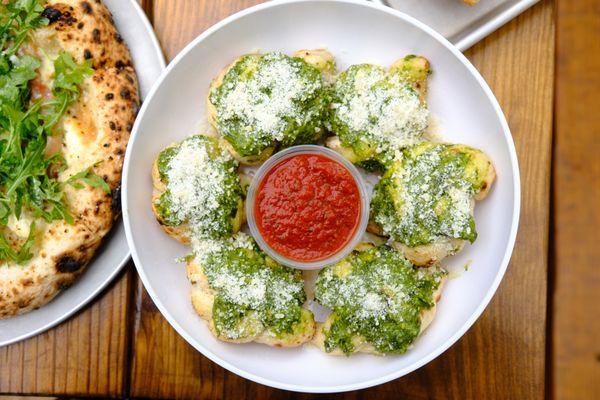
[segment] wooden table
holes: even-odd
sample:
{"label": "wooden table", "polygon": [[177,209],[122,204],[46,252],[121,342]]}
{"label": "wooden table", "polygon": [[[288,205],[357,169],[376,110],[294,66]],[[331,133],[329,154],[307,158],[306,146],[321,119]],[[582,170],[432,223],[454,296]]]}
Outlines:
{"label": "wooden table", "polygon": [[[515,139],[522,175],[522,214],[516,246],[508,272],[495,297],[480,319],[458,343],[430,364],[402,378],[371,389],[334,396],[338,398],[539,399],[549,396],[578,399],[600,398],[600,340],[591,333],[599,328],[600,277],[598,234],[600,194],[598,147],[600,121],[600,9],[594,1],[544,0],[465,53],[486,78],[506,114]],[[153,305],[131,266],[91,305],[64,324],[29,340],[0,349],[0,393],[57,396],[80,396],[219,399],[308,398],[312,396],[271,389],[240,378],[204,358],[175,333]],[[184,45],[215,22],[259,0],[150,0],[141,2],[155,28],[168,60],[173,58]],[[559,33],[555,47],[555,25]]]}

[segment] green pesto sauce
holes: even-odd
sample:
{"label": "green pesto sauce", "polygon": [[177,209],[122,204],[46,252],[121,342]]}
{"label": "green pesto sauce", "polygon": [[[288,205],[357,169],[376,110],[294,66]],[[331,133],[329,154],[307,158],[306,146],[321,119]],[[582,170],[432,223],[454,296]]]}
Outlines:
{"label": "green pesto sauce", "polygon": [[214,323],[218,334],[233,339],[237,339],[257,334],[267,329],[277,337],[297,332],[299,324],[303,323],[301,306],[306,299],[301,272],[278,264],[264,254],[250,237],[240,232],[234,239],[222,242],[217,251],[209,251],[202,264],[210,285],[216,294],[213,310]]}
{"label": "green pesto sauce", "polygon": [[[163,150],[158,156],[157,165],[160,178],[166,186],[166,190],[155,202],[155,207],[163,223],[170,226],[177,226],[188,222],[193,233],[201,237],[214,238],[225,238],[231,236],[245,195],[237,174],[237,163],[215,138],[199,135],[188,138],[176,145]],[[182,191],[190,193],[188,198],[180,198],[175,194]],[[175,168],[191,168],[182,174],[177,174]],[[183,148],[188,154],[181,154]],[[197,164],[192,163],[198,160],[203,160]],[[189,159],[181,159],[177,157],[188,157]],[[177,178],[174,183],[173,176]]]}
{"label": "green pesto sauce", "polygon": [[385,235],[391,236],[394,240],[410,247],[429,244],[441,237],[462,239],[473,242],[477,236],[472,210],[473,195],[480,190],[484,177],[482,172],[488,165],[479,165],[481,158],[475,156],[480,151],[464,146],[460,146],[425,142],[418,145],[405,149],[400,160],[396,161],[375,186],[371,203],[371,217],[382,229]]}
{"label": "green pesto sauce", "polygon": [[161,222],[169,226],[177,226],[181,225],[184,221],[173,211],[173,205],[170,197],[168,192],[164,192],[155,202],[155,207],[160,217]]}
{"label": "green pesto sauce", "polygon": [[286,147],[294,145],[316,142],[322,135],[330,101],[329,91],[323,81],[320,71],[300,58],[292,57],[279,53],[268,53],[264,54],[251,54],[241,57],[225,75],[222,84],[210,92],[209,99],[216,109],[217,131],[226,138],[236,151],[243,156],[259,155],[266,149],[277,146]]}
{"label": "green pesto sauce", "polygon": [[[172,210],[172,204],[169,191],[167,189],[155,202],[155,207],[163,223],[169,226],[179,226],[184,222]],[[178,147],[170,147],[160,152],[158,158],[157,164],[160,178],[163,182],[168,184],[168,177],[167,173],[169,160],[177,153]]]}
{"label": "green pesto sauce", "polygon": [[416,269],[398,251],[384,245],[361,252],[354,252],[336,265],[324,268],[319,274],[316,285],[315,297],[317,301],[332,310],[332,322],[325,334],[325,351],[330,352],[337,348],[349,355],[355,350],[354,340],[358,338],[370,344],[380,353],[384,354],[405,352],[420,333],[422,312],[434,306],[433,294],[438,288],[442,278],[447,273],[442,269],[437,267]]}
{"label": "green pesto sauce", "polygon": [[403,58],[401,63],[395,65],[393,72],[401,74],[405,78],[409,81],[414,82],[418,82],[427,79],[432,73],[428,63],[424,65],[425,64],[417,59],[423,59],[415,55],[408,55]]}
{"label": "green pesto sauce", "polygon": [[176,155],[180,147],[179,144],[175,146],[171,147],[165,149],[159,153],[157,164],[160,178],[163,182],[168,184],[168,176],[167,172],[169,168],[169,163],[172,158]]}
{"label": "green pesto sauce", "polygon": [[[356,159],[356,164],[370,171],[382,171],[392,163],[398,150],[419,142],[428,125],[428,113],[426,105],[422,103],[418,93],[413,87],[412,75],[403,69],[389,72],[379,66],[368,64],[361,64],[352,66],[338,77],[333,90],[333,106],[331,116],[331,130],[338,135],[341,143],[344,147],[352,149]],[[401,110],[407,110],[406,114]]]}

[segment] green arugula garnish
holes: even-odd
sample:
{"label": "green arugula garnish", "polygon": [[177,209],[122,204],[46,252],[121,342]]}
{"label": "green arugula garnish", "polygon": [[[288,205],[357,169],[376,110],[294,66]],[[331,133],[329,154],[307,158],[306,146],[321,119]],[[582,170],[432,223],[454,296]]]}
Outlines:
{"label": "green arugula garnish", "polygon": [[50,129],[56,124],[66,109],[80,94],[78,86],[82,83],[87,76],[92,74],[93,70],[91,66],[91,60],[87,60],[81,64],[76,64],[69,53],[61,52],[58,57],[54,62],[54,66],[55,72],[52,92],[54,97],[53,106],[55,107],[54,114],[50,113],[51,117],[46,120],[45,128]]}
{"label": "green arugula garnish", "polygon": [[33,30],[37,28],[48,24],[48,20],[41,15],[44,9],[41,0],[10,0],[5,4],[0,4],[0,42],[4,57],[9,57],[16,54],[21,45],[26,39],[29,33]]}
{"label": "green arugula garnish", "polygon": [[96,174],[92,171],[92,167],[91,167],[74,175],[69,178],[66,182],[71,185],[77,189],[82,189],[85,187],[81,182],[85,183],[89,186],[102,189],[106,193],[111,193],[110,187],[103,178]]}
{"label": "green arugula garnish", "polygon": [[28,237],[24,243],[23,243],[18,251],[14,250],[13,248],[7,241],[3,235],[0,235],[0,260],[9,260],[18,264],[22,264],[32,258],[32,254],[30,253],[30,249],[33,244],[34,240],[35,225],[36,224],[32,223],[29,229],[29,233]]}
{"label": "green arugula garnish", "polygon": [[48,137],[57,134],[56,126],[68,108],[80,95],[79,85],[93,73],[90,60],[78,65],[68,52],[61,52],[54,61],[54,75],[50,91],[34,97],[29,83],[37,77],[37,71],[41,64],[39,60],[29,55],[22,55],[18,51],[33,30],[48,24],[48,20],[42,17],[43,0],[10,0],[6,2],[0,1],[0,199],[0,263],[8,261],[23,263],[32,257],[30,250],[35,238],[35,223],[31,224],[28,238],[17,245],[7,238],[4,232],[11,217],[19,219],[25,209],[35,217],[50,222],[61,219],[73,224],[73,217],[69,212],[63,191],[66,184],[82,189],[85,184],[110,192],[110,188],[106,182],[92,171],[93,166],[71,177],[62,183],[57,180],[57,175],[67,167],[65,158],[60,154],[48,154],[47,145]]}

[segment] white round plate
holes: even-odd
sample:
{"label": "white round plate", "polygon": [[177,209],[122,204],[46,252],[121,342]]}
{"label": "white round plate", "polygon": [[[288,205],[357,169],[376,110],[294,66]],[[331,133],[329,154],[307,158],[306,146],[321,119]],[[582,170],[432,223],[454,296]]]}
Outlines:
{"label": "white round plate", "polygon": [[[54,300],[37,310],[15,317],[0,320],[0,347],[19,341],[40,333],[58,324],[70,316],[94,298],[116,275],[129,259],[130,254],[125,235],[122,219],[119,219],[84,272],[71,287],[59,294]],[[130,49],[138,77],[142,99],[148,94],[153,84],[158,78],[165,67],[164,57],[157,39],[145,14],[135,0],[103,0],[112,13],[117,27]]]}
{"label": "white round plate", "polygon": [[[226,19],[206,31],[185,48],[168,67],[142,107],[126,155],[123,182],[123,211],[127,236],[136,266],[145,286],[155,303],[174,328],[191,344],[207,357],[236,374],[263,384],[289,390],[311,392],[336,392],[364,388],[391,380],[413,371],[436,357],[461,337],[483,311],[500,283],[510,258],[517,230],[520,191],[517,159],[509,128],[498,104],[486,83],[468,60],[443,37],[418,21],[394,10],[364,1],[348,0],[297,0],[270,2],[248,9]],[[445,263],[459,276],[449,280],[439,304],[436,320],[405,355],[381,357],[360,354],[349,357],[332,357],[311,346],[291,349],[273,348],[258,344],[235,345],[218,341],[211,334],[206,324],[193,310],[184,266],[175,262],[175,258],[189,253],[189,249],[166,236],[157,223],[151,211],[151,166],[158,152],[166,146],[197,132],[205,117],[205,99],[211,78],[238,56],[248,52],[277,50],[290,53],[297,49],[327,47],[336,57],[340,70],[354,63],[369,62],[386,65],[407,54],[420,54],[430,59],[434,72],[430,79],[429,107],[441,122],[441,135],[446,141],[463,143],[483,149],[496,164],[498,179],[488,198],[477,206],[475,214],[479,236],[477,242]],[[468,261],[472,261],[470,270],[463,271]]]}

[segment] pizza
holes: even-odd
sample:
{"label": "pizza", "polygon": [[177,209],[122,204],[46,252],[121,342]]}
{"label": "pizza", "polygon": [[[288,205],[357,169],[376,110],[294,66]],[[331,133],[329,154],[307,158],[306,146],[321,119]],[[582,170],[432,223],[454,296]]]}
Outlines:
{"label": "pizza", "polygon": [[139,105],[137,78],[127,46],[115,27],[111,14],[101,0],[9,0],[0,2],[0,38],[2,45],[0,60],[0,318],[27,312],[45,304],[70,285],[85,268],[120,213],[120,183],[123,160],[128,139]]}

